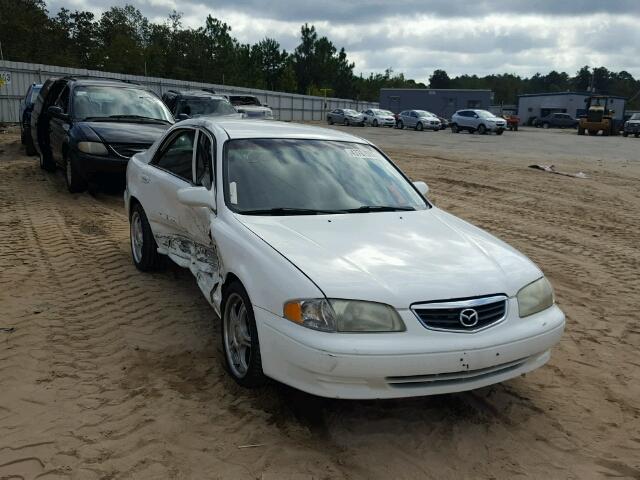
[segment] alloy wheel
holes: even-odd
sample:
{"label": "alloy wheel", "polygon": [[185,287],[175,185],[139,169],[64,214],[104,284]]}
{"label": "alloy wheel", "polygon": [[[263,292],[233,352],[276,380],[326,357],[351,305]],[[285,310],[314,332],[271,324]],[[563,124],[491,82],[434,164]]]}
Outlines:
{"label": "alloy wheel", "polygon": [[142,221],[141,217],[138,211],[134,211],[131,217],[130,227],[131,231],[130,232],[132,252],[134,259],[136,263],[140,263],[142,261],[144,240]]}
{"label": "alloy wheel", "polygon": [[226,302],[223,316],[224,328],[224,344],[229,366],[234,376],[238,378],[246,377],[251,359],[251,348],[252,342],[248,314],[243,298],[238,293],[233,293]]}

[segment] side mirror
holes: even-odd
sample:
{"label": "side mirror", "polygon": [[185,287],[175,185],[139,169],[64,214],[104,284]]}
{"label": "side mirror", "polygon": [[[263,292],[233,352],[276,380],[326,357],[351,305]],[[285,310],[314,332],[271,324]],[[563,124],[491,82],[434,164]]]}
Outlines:
{"label": "side mirror", "polygon": [[478,114],[474,114],[474,118],[479,118],[479,115]]}
{"label": "side mirror", "polygon": [[211,192],[204,187],[194,186],[196,187],[188,187],[180,189],[177,192],[178,201],[185,205],[196,207],[214,208],[214,203]]}
{"label": "side mirror", "polygon": [[428,186],[425,182],[421,181],[416,181],[412,183],[423,196],[426,196],[429,190]]}
{"label": "side mirror", "polygon": [[177,117],[177,121],[181,121],[189,119],[191,117],[188,114],[184,113],[180,113]]}
{"label": "side mirror", "polygon": [[47,113],[52,116],[56,117],[60,117],[64,115],[62,108],[58,106],[49,106],[47,109]]}

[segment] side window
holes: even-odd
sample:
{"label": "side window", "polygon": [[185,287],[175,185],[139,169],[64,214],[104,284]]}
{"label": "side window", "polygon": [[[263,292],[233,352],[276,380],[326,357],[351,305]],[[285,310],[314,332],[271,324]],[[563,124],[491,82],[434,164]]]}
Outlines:
{"label": "side window", "polygon": [[415,117],[413,118],[417,117],[417,113],[413,111],[412,111],[410,115],[412,116],[410,117]]}
{"label": "side window", "polygon": [[56,106],[60,107],[65,114],[68,113],[69,99],[69,86],[65,86],[55,103],[55,107]]}
{"label": "side window", "polygon": [[198,144],[196,154],[196,169],[195,184],[198,185],[203,186],[210,190],[213,184],[214,175],[213,174],[213,165],[212,142],[210,138],[207,134],[200,132],[198,136]]}
{"label": "side window", "polygon": [[158,158],[154,160],[153,164],[177,176],[190,183],[192,182],[192,168],[193,154],[195,135],[195,130],[181,130],[169,143],[163,150]]}

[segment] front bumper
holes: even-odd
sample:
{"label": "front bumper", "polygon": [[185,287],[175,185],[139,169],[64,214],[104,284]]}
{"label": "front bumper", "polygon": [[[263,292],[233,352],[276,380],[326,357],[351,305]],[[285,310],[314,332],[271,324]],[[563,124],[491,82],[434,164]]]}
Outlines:
{"label": "front bumper", "polygon": [[76,152],[77,166],[80,171],[87,179],[102,174],[112,174],[125,175],[128,161],[129,159],[109,156],[97,156]]}
{"label": "front bumper", "polygon": [[489,125],[487,126],[487,130],[495,132],[498,131],[504,131],[506,128],[506,123],[502,124]]}
{"label": "front bumper", "polygon": [[624,131],[631,134],[640,133],[640,124],[630,124],[632,125],[627,125],[624,127]]}
{"label": "front bumper", "polygon": [[429,395],[465,391],[501,382],[531,371],[545,364],[550,356],[550,348],[560,340],[564,327],[564,314],[555,306],[525,319],[507,319],[501,324],[473,334],[430,331],[418,324],[411,311],[400,312],[407,327],[407,332],[387,334],[340,334],[316,332],[294,324],[260,308],[254,308],[258,328],[264,374],[306,392],[325,397],[355,399],[392,398]]}

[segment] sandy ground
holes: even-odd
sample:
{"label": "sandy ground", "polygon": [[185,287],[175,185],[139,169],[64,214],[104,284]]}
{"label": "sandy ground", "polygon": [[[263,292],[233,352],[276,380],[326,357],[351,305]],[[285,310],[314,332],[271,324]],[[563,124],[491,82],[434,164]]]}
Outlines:
{"label": "sandy ground", "polygon": [[[14,331],[0,330],[0,479],[301,479],[614,478],[640,478],[640,190],[640,140],[580,138],[557,132],[521,132],[502,137],[404,132],[363,129],[354,132],[373,138],[414,178],[428,181],[435,204],[477,224],[521,249],[540,265],[555,285],[558,301],[568,316],[567,331],[547,366],[525,377],[469,393],[406,400],[359,402],[318,399],[275,384],[255,392],[238,388],[221,369],[218,323],[189,274],[177,267],[152,275],[139,273],[130,262],[128,228],[119,193],[68,195],[61,174],[46,174],[38,168],[36,159],[23,156],[17,134],[0,134],[0,326]],[[553,158],[558,168],[588,173],[589,179],[563,177],[525,168],[540,157]],[[561,146],[563,153],[554,158],[551,145]],[[580,139],[579,151],[567,155]]]}

